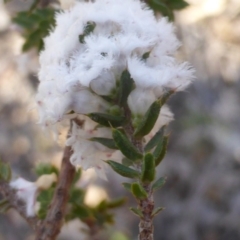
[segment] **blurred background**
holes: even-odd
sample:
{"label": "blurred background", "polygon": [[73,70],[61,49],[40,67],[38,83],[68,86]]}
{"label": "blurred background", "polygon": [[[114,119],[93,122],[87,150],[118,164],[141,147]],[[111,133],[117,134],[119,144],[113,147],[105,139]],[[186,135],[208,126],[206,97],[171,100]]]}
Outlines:
{"label": "blurred background", "polygon": [[[190,6],[175,15],[176,32],[182,43],[180,51],[180,57],[189,61],[196,70],[196,81],[184,92],[176,94],[168,103],[175,115],[175,120],[169,126],[171,134],[167,155],[158,172],[158,176],[167,176],[167,183],[156,195],[156,205],[165,207],[164,211],[155,218],[155,240],[240,240],[240,80],[240,0],[188,0]],[[0,0],[0,156],[2,160],[11,162],[15,176],[21,176],[28,180],[35,181],[34,166],[39,162],[50,162],[59,166],[62,154],[63,140],[57,145],[37,124],[37,115],[32,109],[36,89],[38,82],[36,75],[38,68],[38,57],[35,49],[22,53],[23,38],[19,27],[11,22],[11,17],[18,12],[29,8],[30,0],[13,0],[6,4]],[[92,171],[85,172],[82,178],[82,187],[86,181],[89,187],[85,201],[92,205],[104,198],[115,198],[125,195],[129,197],[127,205],[131,206],[135,204],[132,199],[119,183],[124,180],[109,170],[109,181],[105,182],[97,178]],[[33,239],[33,233],[23,219],[14,211],[10,210],[7,215],[0,215],[0,240],[28,240]],[[116,211],[116,224],[112,227],[107,228],[111,240],[124,240],[137,239],[138,219],[126,210],[125,206]],[[78,220],[65,225],[59,239],[85,239],[79,229],[83,226]]]}

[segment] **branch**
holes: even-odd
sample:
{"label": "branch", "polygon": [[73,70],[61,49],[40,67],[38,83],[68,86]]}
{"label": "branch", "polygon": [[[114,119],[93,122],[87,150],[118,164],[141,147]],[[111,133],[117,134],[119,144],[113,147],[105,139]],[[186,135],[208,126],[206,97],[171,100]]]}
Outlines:
{"label": "branch", "polygon": [[70,158],[72,153],[71,147],[66,146],[64,150],[63,161],[62,159],[62,164],[56,188],[53,199],[49,208],[46,218],[42,222],[40,226],[38,227],[35,240],[55,240],[60,232],[64,219],[67,204],[69,196],[69,190],[73,181],[75,169],[70,162]]}
{"label": "branch", "polygon": [[16,195],[16,193],[14,189],[10,187],[9,183],[7,181],[1,180],[0,183],[0,192],[9,203],[11,208],[14,208],[21,216],[21,217],[25,219],[27,223],[31,226],[33,230],[36,230],[38,221],[37,217],[28,217],[26,214],[25,205]]}
{"label": "branch", "polygon": [[[140,181],[139,180],[140,185],[144,188],[147,193],[147,198],[143,200],[138,200],[138,209],[140,209],[143,215],[144,216],[140,219],[139,226],[139,233],[138,240],[153,240],[153,231],[154,233],[153,221],[152,212],[154,208],[154,202],[153,195],[151,189],[150,184],[144,184]],[[127,120],[127,124],[124,127],[124,129],[133,144],[139,151],[139,152],[143,152],[143,146],[142,141],[143,140],[134,138],[133,134],[134,130],[134,127],[132,126],[131,119],[131,112],[127,105],[124,108],[124,114]],[[142,167],[142,164],[138,164],[135,166],[137,170],[141,171]]]}

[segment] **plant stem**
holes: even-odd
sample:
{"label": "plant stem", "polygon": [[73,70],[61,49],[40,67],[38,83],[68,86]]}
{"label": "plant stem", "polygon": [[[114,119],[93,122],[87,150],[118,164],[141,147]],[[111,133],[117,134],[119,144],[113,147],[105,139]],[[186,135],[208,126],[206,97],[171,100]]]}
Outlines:
{"label": "plant stem", "polygon": [[62,160],[62,164],[56,188],[53,199],[50,206],[46,217],[41,224],[37,230],[36,240],[55,240],[60,232],[64,219],[67,204],[69,196],[69,190],[74,178],[75,169],[70,162],[70,157],[72,153],[71,147],[66,146],[64,152],[63,158]]}
{"label": "plant stem", "polygon": [[150,184],[143,186],[146,191],[148,194],[147,198],[139,201],[138,207],[141,211],[143,215],[143,218],[140,219],[139,228],[139,234],[138,239],[141,240],[153,240],[153,233],[154,229],[153,224],[153,217],[151,216],[154,208],[154,201],[152,192],[150,186]]}
{"label": "plant stem", "polygon": [[[153,224],[153,217],[151,216],[154,208],[154,203],[153,194],[151,190],[151,185],[149,184],[144,184],[140,181],[139,180],[140,185],[144,188],[147,193],[147,198],[143,200],[139,200],[138,203],[138,209],[142,211],[143,216],[140,220],[139,227],[139,234],[138,239],[141,240],[153,240],[153,233],[154,229]],[[131,113],[128,107],[126,105],[124,108],[124,113],[127,120],[127,124],[123,127],[126,133],[135,147],[142,153],[143,152],[143,148],[142,139],[135,139],[133,133],[134,133],[134,129],[131,123]],[[141,163],[136,166],[137,169],[141,171],[142,167],[142,163]]]}

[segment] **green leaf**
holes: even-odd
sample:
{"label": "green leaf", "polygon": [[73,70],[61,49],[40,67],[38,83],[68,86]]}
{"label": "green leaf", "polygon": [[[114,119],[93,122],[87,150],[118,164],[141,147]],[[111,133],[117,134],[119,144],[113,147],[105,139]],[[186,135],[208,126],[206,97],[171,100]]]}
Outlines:
{"label": "green leaf", "polygon": [[[23,51],[26,51],[32,48],[36,48],[40,51],[42,49],[44,45],[43,40],[44,37],[48,35],[50,28],[55,25],[55,21],[54,16],[55,12],[57,12],[56,10],[49,8],[46,8],[42,9],[36,9],[29,11],[20,12],[13,18],[13,22],[17,24],[23,28],[23,35],[25,38],[25,42],[23,46]],[[37,3],[37,1],[34,2]],[[32,7],[35,8],[35,6]]]}
{"label": "green leaf", "polygon": [[31,30],[36,29],[39,23],[39,17],[34,14],[29,15],[29,13],[27,12],[19,12],[12,20],[13,22],[17,24],[23,28],[28,32],[29,31],[33,31]]}
{"label": "green leaf", "polygon": [[154,102],[153,102],[135,130],[134,135],[134,136],[138,138],[142,137],[146,135],[151,131],[155,124],[158,118],[161,108],[169,98],[175,91],[176,90],[170,89],[163,94],[161,98]]}
{"label": "green leaf", "polygon": [[101,201],[95,208],[98,212],[101,212],[106,211],[107,207],[107,202],[105,199]]}
{"label": "green leaf", "polygon": [[118,148],[115,144],[114,140],[109,138],[95,137],[91,138],[88,140],[100,143],[105,146],[111,149],[118,149]]}
{"label": "green leaf", "polygon": [[133,183],[131,186],[131,191],[134,196],[138,199],[142,200],[147,198],[147,193],[143,187],[138,183],[136,182],[137,183]]}
{"label": "green leaf", "polygon": [[129,183],[122,183],[123,186],[126,190],[131,192],[131,185],[133,184]]}
{"label": "green leaf", "polygon": [[158,101],[153,102],[146,113],[142,119],[140,123],[135,130],[134,135],[134,136],[138,138],[142,137],[146,135],[151,131],[155,124],[159,115],[160,111],[162,105],[160,100],[156,100]]}
{"label": "green leaf", "polygon": [[123,154],[125,156],[131,160],[136,161],[134,160],[138,160],[142,158],[142,155],[130,141],[125,134],[120,131],[116,129],[112,129],[112,135],[116,145],[118,148]]}
{"label": "green leaf", "polygon": [[141,218],[143,218],[143,214],[140,209],[135,208],[131,207],[129,209],[136,215]]}
{"label": "green leaf", "polygon": [[39,176],[47,174],[49,174],[56,173],[54,174],[58,175],[58,169],[54,166],[49,163],[41,163],[37,165],[35,169],[36,174]]}
{"label": "green leaf", "polygon": [[126,203],[127,199],[125,197],[121,197],[123,198],[116,199],[109,202],[107,202],[107,208],[116,208],[121,206]]}
{"label": "green leaf", "polygon": [[69,202],[73,204],[79,204],[83,203],[85,195],[85,191],[82,189],[77,188],[73,188],[70,192],[70,195]]}
{"label": "green leaf", "polygon": [[159,142],[163,141],[163,138],[165,126],[163,126],[149,141],[144,148],[144,151],[147,152],[149,151],[156,146]]}
{"label": "green leaf", "polygon": [[122,125],[125,119],[124,117],[120,116],[116,116],[108,114],[102,113],[91,113],[86,115],[88,116],[88,117],[99,124],[104,126],[111,127],[118,127]]}
{"label": "green leaf", "polygon": [[174,10],[180,10],[187,7],[188,6],[190,5],[185,1],[183,0],[168,0],[167,3],[167,4],[169,7],[170,8]]}
{"label": "green leaf", "polygon": [[155,160],[155,165],[158,166],[162,161],[165,156],[167,150],[168,140],[169,137],[168,136],[164,136],[163,141],[158,143],[158,144],[155,149],[153,153]]}
{"label": "green leaf", "polygon": [[166,16],[170,19],[169,20],[173,21],[174,19],[174,15],[172,11],[163,1],[159,0],[150,0],[149,3],[150,7],[155,11],[162,13],[162,15]]}
{"label": "green leaf", "polygon": [[160,101],[162,107],[171,96],[173,94],[177,91],[173,89],[168,89],[170,90],[165,91],[163,95],[161,96]]}
{"label": "green leaf", "polygon": [[11,180],[11,173],[12,175],[10,165],[7,163],[3,163],[5,162],[0,161],[0,179],[1,179],[8,182]]}
{"label": "green leaf", "polygon": [[85,43],[85,37],[89,35],[89,34],[93,32],[96,26],[96,23],[92,21],[88,21],[84,28],[83,34],[79,35],[79,39],[80,43],[83,43],[81,44]]}
{"label": "green leaf", "polygon": [[47,35],[42,29],[37,29],[32,32],[31,33],[28,37],[22,48],[23,53],[24,52],[29,50],[30,49],[34,47],[40,48],[41,41],[44,36]]}
{"label": "green leaf", "polygon": [[120,80],[119,91],[119,96],[118,101],[120,106],[124,106],[126,104],[127,100],[128,97],[130,93],[133,89],[134,85],[134,82],[128,70],[124,70],[122,73]]}
{"label": "green leaf", "polygon": [[82,220],[86,220],[84,219],[92,217],[92,213],[90,209],[91,208],[89,208],[86,206],[82,204],[78,204],[80,205],[74,205],[71,212],[73,212],[70,214],[74,216],[74,218],[78,218]]}
{"label": "green leaf", "polygon": [[154,217],[155,216],[160,212],[166,208],[160,207],[158,207],[154,209],[151,215],[151,217]]}
{"label": "green leaf", "polygon": [[142,182],[147,183],[148,183],[152,182],[155,178],[155,161],[154,157],[151,153],[147,153],[144,157],[143,161],[142,170],[142,174],[141,178]]}
{"label": "green leaf", "polygon": [[124,177],[131,178],[138,178],[139,176],[139,172],[135,170],[125,166],[121,164],[114,161],[108,160],[104,162],[108,163],[111,167],[112,169],[120,175]]}
{"label": "green leaf", "polygon": [[38,214],[37,214],[40,219],[45,219],[46,215],[47,215],[48,207],[50,204],[54,194],[54,188],[49,188],[49,189],[41,191],[38,196],[37,199],[38,202],[40,202],[40,208],[38,212]]}
{"label": "green leaf", "polygon": [[155,191],[161,188],[162,186],[163,188],[163,184],[164,185],[166,181],[166,177],[160,177],[152,186],[152,191]]}

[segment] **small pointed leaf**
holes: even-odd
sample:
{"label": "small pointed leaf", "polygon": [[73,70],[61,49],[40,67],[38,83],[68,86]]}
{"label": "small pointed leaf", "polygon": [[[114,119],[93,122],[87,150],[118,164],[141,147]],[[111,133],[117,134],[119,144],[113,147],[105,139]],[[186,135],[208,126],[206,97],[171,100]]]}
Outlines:
{"label": "small pointed leaf", "polygon": [[142,200],[147,198],[147,193],[143,187],[138,183],[136,182],[137,183],[133,183],[131,186],[131,191],[134,196],[138,199]]}
{"label": "small pointed leaf", "polygon": [[155,160],[155,165],[158,166],[162,161],[165,155],[167,150],[168,140],[169,137],[168,136],[164,136],[163,141],[158,143],[158,144],[155,149],[153,153]]}
{"label": "small pointed leaf", "polygon": [[111,149],[118,149],[116,145],[115,144],[114,140],[109,138],[95,137],[88,140],[93,141],[100,143],[105,146]]}
{"label": "small pointed leaf", "polygon": [[112,129],[112,135],[115,142],[115,143],[119,149],[123,154],[125,156],[133,161],[138,160],[142,158],[142,154],[136,149],[130,141],[125,134],[120,131],[116,129]]}
{"label": "small pointed leaf", "polygon": [[161,105],[162,107],[166,102],[171,96],[173,94],[176,92],[174,89],[170,89],[168,90],[162,95],[160,99]]}
{"label": "small pointed leaf", "polygon": [[144,151],[147,152],[148,152],[156,146],[159,142],[163,140],[163,138],[165,126],[161,128],[150,140],[146,145],[144,148]]}
{"label": "small pointed leaf", "polygon": [[140,173],[135,170],[125,166],[121,164],[111,160],[108,160],[104,162],[108,163],[111,167],[112,169],[120,175],[124,177],[131,178],[138,178]]}
{"label": "small pointed leaf", "polygon": [[106,211],[107,207],[107,201],[106,200],[102,200],[96,207],[97,210],[101,212],[102,211]]}
{"label": "small pointed leaf", "polygon": [[168,17],[169,19],[169,20],[173,21],[174,20],[174,16],[172,10],[164,3],[162,2],[164,1],[158,0],[151,0],[149,3],[150,6],[154,11],[159,12],[163,15]]}
{"label": "small pointed leaf", "polygon": [[72,210],[72,211],[75,216],[76,217],[82,220],[83,220],[92,216],[92,213],[90,209],[86,206],[82,204],[78,204],[80,205],[75,205]]}
{"label": "small pointed leaf", "polygon": [[121,116],[114,116],[109,114],[101,113],[91,113],[86,115],[94,121],[100,124],[101,125],[109,127],[113,126],[114,127],[118,127],[122,125],[124,121],[125,118]]}
{"label": "small pointed leaf", "polygon": [[144,116],[139,124],[135,130],[134,135],[134,136],[139,138],[144,136],[146,135],[151,131],[155,124],[159,115],[160,111],[162,105],[160,100],[156,100],[158,101],[153,102]]}
{"label": "small pointed leaf", "polygon": [[160,212],[166,208],[160,207],[158,207],[154,209],[151,215],[153,218],[155,216]]}
{"label": "small pointed leaf", "polygon": [[123,198],[116,199],[112,201],[108,202],[107,203],[107,208],[114,208],[119,207],[126,203],[127,199],[125,197],[121,197]]}
{"label": "small pointed leaf", "polygon": [[152,182],[155,178],[155,160],[153,155],[151,154],[153,153],[147,153],[144,157],[143,161],[142,170],[142,174],[141,178],[142,182],[147,183],[148,183]]}
{"label": "small pointed leaf", "polygon": [[162,186],[163,188],[163,184],[164,185],[166,181],[166,177],[160,177],[152,186],[152,191],[155,191],[161,188]]}
{"label": "small pointed leaf", "polygon": [[122,73],[120,80],[119,90],[119,94],[118,101],[120,106],[124,106],[126,104],[127,100],[128,97],[131,91],[133,90],[134,82],[128,70],[124,70]]}
{"label": "small pointed leaf", "polygon": [[142,214],[141,210],[140,210],[136,208],[130,207],[129,209],[136,215],[141,218],[143,218],[143,214]]}
{"label": "small pointed leaf", "polygon": [[168,5],[171,9],[176,10],[180,10],[190,5],[185,1],[183,0],[170,0],[172,1],[168,1]]}

